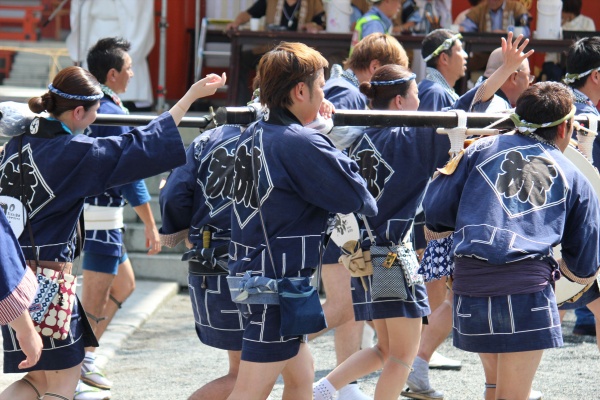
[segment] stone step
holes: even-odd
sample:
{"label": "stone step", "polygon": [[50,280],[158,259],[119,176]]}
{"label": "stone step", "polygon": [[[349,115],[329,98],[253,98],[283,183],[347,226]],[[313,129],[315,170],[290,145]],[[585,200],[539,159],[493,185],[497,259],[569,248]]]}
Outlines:
{"label": "stone step", "polygon": [[23,87],[36,88],[42,88],[47,86],[47,76],[40,77],[13,77],[7,78],[3,81],[6,85]]}
{"label": "stone step", "polygon": [[176,281],[180,286],[187,287],[187,263],[181,261],[181,256],[177,254],[159,254],[152,256],[142,253],[130,252],[128,255],[131,261],[137,279],[145,279],[167,281]]}
{"label": "stone step", "polygon": [[[128,225],[134,223],[142,223],[141,219],[137,215],[132,206],[126,206],[124,209],[124,222]],[[159,204],[158,195],[152,195],[152,199],[150,200],[150,204],[151,208],[156,224],[160,227],[161,218]]]}
{"label": "stone step", "polygon": [[33,68],[23,67],[25,68],[13,69],[9,78],[6,78],[6,81],[10,82],[15,80],[22,80],[28,78],[38,81],[43,79],[48,81],[48,70],[41,68]]}
{"label": "stone step", "polygon": [[[144,279],[166,281],[176,281],[180,286],[187,287],[187,262],[181,261],[181,254],[171,253],[161,253],[151,256],[144,253],[128,251],[128,258],[130,259],[137,279]],[[82,271],[81,257],[78,257],[74,262],[73,270],[75,274],[81,275]]]}
{"label": "stone step", "polygon": [[[128,251],[144,253],[148,250],[145,245],[146,241],[144,231],[144,223],[130,223],[132,224],[127,224],[124,236],[125,245]],[[170,248],[163,246],[161,253],[166,253],[183,254],[187,250],[184,244],[182,242],[174,248]],[[156,223],[159,228],[161,223]]]}
{"label": "stone step", "polygon": [[[0,40],[0,45],[3,46],[17,47],[34,48],[66,48],[66,44],[64,41],[50,40],[44,38],[38,41],[27,41],[5,40]],[[24,0],[17,0],[22,1]]]}
{"label": "stone step", "polygon": [[[174,281],[183,287],[187,287],[187,263],[180,260],[182,255],[176,254],[165,254],[161,253],[156,255],[150,256],[145,253],[133,252],[128,252],[128,257],[131,262],[137,279],[143,279],[165,281]],[[78,274],[82,274],[81,257],[74,261],[74,273]]]}

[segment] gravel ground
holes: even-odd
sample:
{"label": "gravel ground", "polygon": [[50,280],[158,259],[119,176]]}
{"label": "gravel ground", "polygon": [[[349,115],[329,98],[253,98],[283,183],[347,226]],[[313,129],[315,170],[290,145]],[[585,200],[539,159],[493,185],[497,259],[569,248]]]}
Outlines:
{"label": "gravel ground", "polygon": [[[227,353],[202,345],[198,340],[194,330],[192,312],[187,292],[182,292],[168,301],[136,332],[128,339],[124,345],[108,363],[106,372],[114,382],[112,398],[116,400],[158,399],[165,400],[185,400],[192,392],[205,383],[227,373]],[[543,392],[545,400],[600,399],[599,388],[600,360],[595,338],[570,335],[575,315],[568,313],[564,323],[565,344],[563,348],[546,351],[534,381],[534,388]],[[460,372],[432,370],[430,376],[432,384],[436,389],[444,391],[446,400],[482,399],[484,381],[483,372],[477,356],[454,348],[451,344],[451,339],[447,339],[439,350],[443,354],[449,357],[462,360],[464,366]],[[310,346],[315,361],[316,379],[323,377],[335,366],[335,356],[333,348],[333,335],[329,333],[311,342]],[[374,373],[359,381],[364,392],[372,396],[378,375]],[[280,379],[271,394],[273,400],[281,398],[282,384]]]}

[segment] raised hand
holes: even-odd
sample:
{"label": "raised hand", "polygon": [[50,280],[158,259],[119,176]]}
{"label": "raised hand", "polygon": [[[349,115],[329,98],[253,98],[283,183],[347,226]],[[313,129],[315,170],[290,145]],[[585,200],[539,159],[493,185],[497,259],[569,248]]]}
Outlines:
{"label": "raised hand", "polygon": [[226,82],[226,75],[224,72],[221,76],[214,74],[210,74],[193,84],[183,97],[168,111],[172,116],[177,126],[190,107],[193,102],[198,99],[204,97],[209,96],[215,93],[217,89],[224,86]]}
{"label": "raised hand", "polygon": [[214,94],[218,88],[223,87],[226,82],[226,73],[223,73],[222,76],[215,74],[210,74],[196,82],[190,89],[190,91],[194,91],[196,98],[200,98],[209,96]]}
{"label": "raised hand", "polygon": [[511,73],[516,71],[520,66],[524,60],[531,56],[534,52],[533,49],[524,54],[523,52],[529,42],[529,39],[525,38],[522,34],[513,40],[513,32],[509,32],[506,38],[501,38],[501,44],[503,56],[503,64]]}

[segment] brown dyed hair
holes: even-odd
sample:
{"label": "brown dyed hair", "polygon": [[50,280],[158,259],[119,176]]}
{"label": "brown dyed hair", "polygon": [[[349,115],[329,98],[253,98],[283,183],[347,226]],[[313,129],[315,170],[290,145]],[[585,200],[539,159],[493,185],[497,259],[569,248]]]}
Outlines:
{"label": "brown dyed hair", "polygon": [[409,64],[407,53],[397,39],[392,36],[381,33],[372,33],[364,38],[355,46],[351,55],[344,63],[344,68],[359,71],[368,69],[373,60],[378,60],[382,66],[389,64],[396,64],[408,68]]}
{"label": "brown dyed hair", "polygon": [[[385,85],[377,86],[373,85],[369,82],[363,82],[360,86],[360,91],[370,99],[371,104],[371,108],[379,110],[385,110],[389,108],[390,101],[398,95],[406,97],[409,88],[413,79],[409,81],[393,85]],[[406,78],[412,74],[410,70],[402,66],[391,64],[377,69],[373,75],[370,81],[391,81],[399,79]]]}
{"label": "brown dyed hair", "polygon": [[328,67],[328,61],[316,50],[301,43],[291,42],[281,42],[280,44],[261,58],[257,70],[258,76],[262,77],[259,81],[261,104],[271,108],[276,107],[285,108],[293,104],[290,92],[298,83],[304,82],[311,91],[319,70]]}
{"label": "brown dyed hair", "polygon": [[[521,119],[531,123],[539,124],[552,122],[561,119],[571,111],[574,99],[571,91],[563,84],[556,82],[547,81],[537,83],[529,87],[517,100],[515,112]],[[546,128],[538,128],[534,133],[554,143],[557,135],[557,126]],[[571,125],[568,125],[569,130]]]}
{"label": "brown dyed hair", "polygon": [[[75,95],[89,96],[98,95],[102,93],[100,85],[94,76],[89,72],[81,67],[71,66],[60,71],[55,77],[52,84],[55,88],[65,93]],[[56,117],[67,111],[75,109],[79,106],[83,106],[86,111],[99,101],[87,101],[67,99],[49,91],[41,96],[31,98],[28,102],[30,110],[35,113],[39,113],[46,111]]]}

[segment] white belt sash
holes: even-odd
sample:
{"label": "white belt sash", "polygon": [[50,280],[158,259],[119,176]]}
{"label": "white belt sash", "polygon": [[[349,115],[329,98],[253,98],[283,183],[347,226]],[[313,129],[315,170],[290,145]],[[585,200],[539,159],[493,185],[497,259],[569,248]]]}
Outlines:
{"label": "white belt sash", "polygon": [[85,204],[84,209],[84,218],[86,230],[102,230],[119,229],[124,227],[124,207],[108,207]]}

